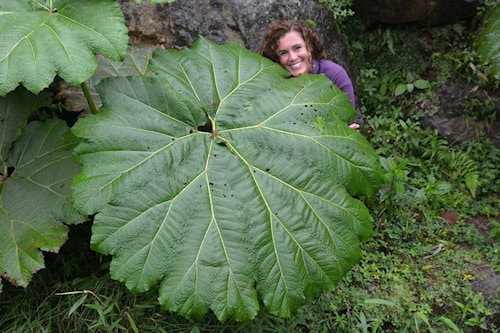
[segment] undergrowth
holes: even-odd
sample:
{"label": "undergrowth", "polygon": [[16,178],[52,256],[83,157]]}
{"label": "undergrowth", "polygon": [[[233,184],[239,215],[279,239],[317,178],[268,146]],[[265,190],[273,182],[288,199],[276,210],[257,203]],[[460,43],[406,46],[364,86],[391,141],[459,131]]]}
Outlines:
{"label": "undergrowth", "polygon": [[[435,88],[450,81],[465,81],[488,92],[498,90],[498,82],[484,80],[488,73],[480,64],[472,48],[474,33],[462,23],[432,28],[413,26],[365,28],[353,18],[342,26],[353,60],[360,106],[365,118],[364,133],[380,154],[386,174],[387,184],[369,205],[375,219],[374,236],[363,245],[364,257],[332,293],[327,293],[303,306],[291,319],[279,319],[262,312],[254,321],[247,323],[219,322],[213,317],[185,319],[165,312],[158,306],[155,289],[140,295],[131,294],[121,283],[111,280],[108,274],[109,259],[89,250],[90,222],[71,228],[70,238],[59,255],[47,255],[47,269],[38,272],[26,290],[6,285],[0,297],[0,327],[2,332],[495,332],[500,330],[498,290],[489,295],[477,287],[489,276],[498,276],[500,269],[500,183],[499,179],[500,151],[483,135],[472,141],[450,142],[436,131],[423,126],[421,120],[429,110],[416,106],[433,99]],[[493,121],[495,104],[491,99],[470,97],[464,106],[468,116]],[[422,46],[430,37],[433,46],[430,50]]]}

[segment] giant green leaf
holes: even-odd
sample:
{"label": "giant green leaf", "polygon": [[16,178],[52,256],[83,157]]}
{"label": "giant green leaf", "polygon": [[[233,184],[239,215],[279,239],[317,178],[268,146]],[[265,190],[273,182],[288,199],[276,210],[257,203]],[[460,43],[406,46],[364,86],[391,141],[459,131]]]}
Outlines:
{"label": "giant green leaf", "polygon": [[[0,162],[3,162],[7,152],[10,148],[13,142],[18,139],[29,118],[34,112],[36,110],[42,106],[47,106],[50,101],[47,94],[34,95],[21,87],[18,88],[18,89],[5,97],[0,99]],[[0,167],[0,175],[4,172],[2,167]]]}
{"label": "giant green leaf", "polygon": [[491,67],[491,72],[496,80],[500,79],[500,3],[497,3],[488,13],[485,20],[485,27],[479,36],[475,44],[475,47],[483,62],[487,64]]}
{"label": "giant green leaf", "polygon": [[370,196],[376,192],[382,181],[377,155],[363,136],[345,124],[355,115],[347,96],[322,75],[308,75],[292,78],[278,65],[235,44],[219,46],[201,37],[191,48],[180,51],[157,50],[153,55],[151,69],[158,75],[105,79],[98,87],[104,103],[101,113],[79,120],[73,132],[83,139],[75,151],[82,168],[73,183],[74,204],[85,214],[95,214],[91,244],[95,250],[113,256],[110,268],[113,278],[123,281],[130,290],[142,292],[159,283],[159,300],[165,309],[187,316],[202,315],[211,309],[219,319],[249,320],[257,314],[261,300],[270,313],[286,317],[304,301],[324,290],[331,290],[361,256],[359,243],[371,235],[372,218],[364,204],[353,196]]}
{"label": "giant green leaf", "polygon": [[[152,51],[152,47],[140,44],[133,44],[129,46],[126,56],[123,61],[115,61],[102,56],[97,57],[99,64],[97,68],[96,73],[91,79],[86,82],[92,99],[99,110],[101,103],[100,97],[97,93],[94,88],[102,79],[114,76],[127,76],[143,74],[147,74],[147,70]],[[79,111],[87,109],[91,111],[88,107],[88,102],[83,91],[80,87],[70,87],[66,86],[60,90],[57,96],[59,99],[63,100],[66,108],[71,111]]]}
{"label": "giant green leaf", "polygon": [[[77,139],[71,133],[64,121],[49,121],[44,123],[36,121],[28,124],[19,138],[6,153],[5,160],[0,161],[10,171],[1,179],[0,186],[0,275],[13,284],[26,287],[34,273],[45,266],[41,251],[57,252],[67,238],[67,228],[63,222],[70,223],[82,222],[84,218],[73,209],[70,201],[72,179],[79,169],[78,165],[72,158],[72,148],[77,144]],[[14,141],[7,137],[17,135],[14,131],[9,130],[4,140]],[[6,110],[0,110],[1,115]]]}
{"label": "giant green leaf", "polygon": [[70,84],[77,85],[89,79],[94,73],[97,66],[96,54],[101,54],[112,59],[120,60],[125,56],[128,42],[127,28],[124,22],[124,17],[116,1],[110,0],[52,0],[48,1],[36,0],[0,0],[0,29],[2,36],[0,40],[0,97],[11,91],[21,84],[31,91],[37,93],[49,85],[57,74]]}

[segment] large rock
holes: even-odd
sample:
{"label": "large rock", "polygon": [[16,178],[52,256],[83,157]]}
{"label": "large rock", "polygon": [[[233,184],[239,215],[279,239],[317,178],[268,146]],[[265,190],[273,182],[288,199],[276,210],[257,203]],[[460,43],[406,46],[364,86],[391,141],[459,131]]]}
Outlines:
{"label": "large rock", "polygon": [[[467,140],[474,140],[484,136],[488,137],[496,147],[500,147],[500,103],[496,92],[489,93],[468,83],[457,82],[448,82],[437,88],[432,98],[421,100],[412,110],[423,115],[421,121],[423,125],[437,130],[440,135],[446,138],[451,142],[461,142]],[[471,104],[474,105],[473,100],[477,101],[479,110],[471,109]],[[489,104],[489,115],[488,111],[483,108]],[[479,116],[472,117],[477,113]]]}
{"label": "large rock", "polygon": [[437,25],[449,23],[462,19],[473,17],[476,13],[476,7],[482,2],[479,0],[435,0],[431,1],[427,0],[353,0],[353,7],[356,13],[367,23],[379,22],[393,24],[414,23],[418,22],[427,25]]}
{"label": "large rock", "polygon": [[119,0],[120,5],[125,15],[127,24],[132,38],[167,48],[182,47],[189,46],[201,35],[217,43],[222,44],[234,41],[253,51],[258,51],[262,40],[268,27],[274,22],[283,18],[298,18],[314,22],[317,26],[317,31],[323,39],[329,58],[344,66],[350,72],[350,67],[343,42],[338,32],[336,24],[331,11],[313,0],[265,0],[259,1],[237,0],[178,0],[170,4],[152,4],[147,0],[138,5],[132,0]]}

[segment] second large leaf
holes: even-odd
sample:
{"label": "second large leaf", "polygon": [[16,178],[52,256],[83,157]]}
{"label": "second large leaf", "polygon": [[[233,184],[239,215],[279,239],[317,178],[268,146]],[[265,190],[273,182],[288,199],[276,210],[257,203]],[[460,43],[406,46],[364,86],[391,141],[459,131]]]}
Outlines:
{"label": "second large leaf", "polygon": [[97,251],[114,256],[110,268],[113,278],[123,281],[133,291],[145,291],[160,282],[159,300],[165,309],[187,316],[202,315],[211,309],[219,319],[249,320],[255,317],[262,301],[269,312],[281,316],[288,316],[304,301],[325,290],[331,290],[360,257],[359,242],[370,236],[372,220],[367,209],[355,196],[371,196],[378,188],[382,180],[376,154],[362,135],[345,125],[354,114],[347,96],[322,75],[308,75],[292,78],[278,65],[235,44],[217,45],[201,37],[189,50],[157,50],[151,61],[156,77],[112,78],[103,82],[98,88],[105,104],[101,112],[78,122],[73,131],[84,139],[76,151],[82,170],[73,183],[75,205],[83,212],[96,215],[93,230],[92,245]]}
{"label": "second large leaf", "polygon": [[0,96],[5,95],[20,85],[37,94],[54,80],[56,74],[69,83],[76,86],[87,80],[94,74],[97,67],[96,54],[116,60],[124,58],[127,50],[128,36],[124,16],[117,2],[112,0],[52,0],[48,1],[32,0],[0,0],[0,29],[2,36],[0,40]]}

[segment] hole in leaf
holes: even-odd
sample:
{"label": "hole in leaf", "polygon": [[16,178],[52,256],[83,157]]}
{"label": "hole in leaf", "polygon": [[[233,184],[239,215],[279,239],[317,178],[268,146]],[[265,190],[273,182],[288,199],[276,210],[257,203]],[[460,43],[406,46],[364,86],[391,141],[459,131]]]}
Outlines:
{"label": "hole in leaf", "polygon": [[209,118],[207,114],[205,112],[206,119],[206,123],[204,125],[200,126],[198,126],[197,130],[203,132],[212,133],[213,132],[212,123]]}
{"label": "hole in leaf", "polygon": [[15,170],[15,167],[8,167],[6,171],[8,172],[4,175],[3,176],[0,172],[0,184],[3,184],[6,180],[8,178],[12,175]]}
{"label": "hole in leaf", "polygon": [[212,129],[211,122],[209,121],[207,121],[204,125],[200,126],[196,129],[199,129],[197,130],[203,132],[212,133]]}

